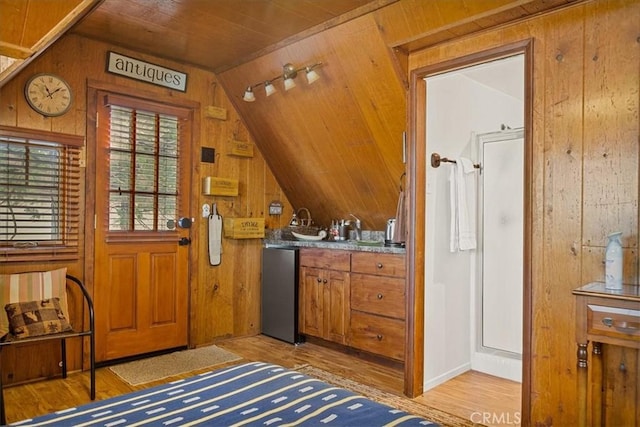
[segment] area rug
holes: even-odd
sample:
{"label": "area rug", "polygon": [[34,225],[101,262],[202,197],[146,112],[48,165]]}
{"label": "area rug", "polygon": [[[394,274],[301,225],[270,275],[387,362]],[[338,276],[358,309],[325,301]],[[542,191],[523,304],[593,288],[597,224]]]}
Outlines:
{"label": "area rug", "polygon": [[235,354],[213,345],[189,350],[185,350],[116,365],[109,367],[113,372],[129,384],[135,386],[155,381],[169,377],[242,359]]}
{"label": "area rug", "polygon": [[379,402],[425,418],[443,426],[458,427],[482,426],[471,421],[426,405],[415,402],[408,398],[394,395],[340,376],[327,372],[309,365],[304,365],[293,369],[306,375],[319,379],[323,381],[352,391],[353,392]]}

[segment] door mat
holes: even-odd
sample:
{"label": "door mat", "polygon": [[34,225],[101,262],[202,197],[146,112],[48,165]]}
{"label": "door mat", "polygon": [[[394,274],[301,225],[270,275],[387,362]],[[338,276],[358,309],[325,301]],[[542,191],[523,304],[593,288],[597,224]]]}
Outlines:
{"label": "door mat", "polygon": [[213,345],[210,346],[176,352],[111,366],[110,369],[122,379],[131,385],[134,386],[160,380],[169,377],[242,359],[240,356]]}
{"label": "door mat", "polygon": [[353,392],[383,404],[400,409],[413,414],[421,416],[431,421],[438,423],[443,426],[459,427],[482,426],[482,424],[473,423],[472,421],[414,401],[409,398],[392,394],[322,370],[309,365],[305,365],[293,368],[299,372]]}

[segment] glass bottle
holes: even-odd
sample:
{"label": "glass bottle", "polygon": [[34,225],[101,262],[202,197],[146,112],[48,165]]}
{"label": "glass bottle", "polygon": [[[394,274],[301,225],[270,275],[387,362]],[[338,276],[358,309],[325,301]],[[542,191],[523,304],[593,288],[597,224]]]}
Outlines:
{"label": "glass bottle", "polygon": [[605,255],[605,289],[610,290],[622,290],[622,276],[623,258],[621,238],[623,232],[615,232],[608,235],[608,240]]}

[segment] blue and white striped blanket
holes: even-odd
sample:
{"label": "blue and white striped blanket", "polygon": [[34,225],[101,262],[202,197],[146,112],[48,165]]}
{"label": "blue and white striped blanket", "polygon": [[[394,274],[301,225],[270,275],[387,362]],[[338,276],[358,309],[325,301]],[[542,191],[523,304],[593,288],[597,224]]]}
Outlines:
{"label": "blue and white striped blanket", "polygon": [[13,424],[21,426],[31,425],[46,426],[137,426],[142,425],[165,426],[190,426],[195,425],[218,426],[355,426],[432,426],[437,425],[420,417],[384,405],[292,370],[271,364],[257,362],[238,365],[202,374],[186,379],[60,411]]}

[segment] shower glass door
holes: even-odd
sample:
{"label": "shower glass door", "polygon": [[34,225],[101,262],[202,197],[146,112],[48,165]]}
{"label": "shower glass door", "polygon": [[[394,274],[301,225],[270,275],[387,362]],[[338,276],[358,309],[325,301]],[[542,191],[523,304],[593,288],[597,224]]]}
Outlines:
{"label": "shower glass door", "polygon": [[480,340],[482,350],[502,354],[503,356],[521,358],[522,348],[523,291],[524,185],[524,135],[521,129],[477,135],[479,158],[482,165],[478,191],[479,214],[480,248],[478,264],[479,273],[481,317]]}

